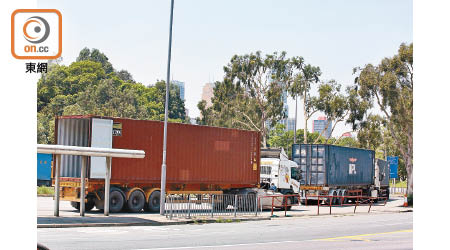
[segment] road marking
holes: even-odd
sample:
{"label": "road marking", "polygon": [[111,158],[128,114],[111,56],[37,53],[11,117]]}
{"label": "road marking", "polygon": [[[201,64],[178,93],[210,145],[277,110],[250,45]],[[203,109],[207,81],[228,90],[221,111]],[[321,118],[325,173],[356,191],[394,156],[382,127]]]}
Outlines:
{"label": "road marking", "polygon": [[314,241],[332,241],[349,239],[367,241],[371,241],[368,239],[364,239],[360,237],[363,237],[374,236],[388,234],[392,234],[406,232],[411,232],[414,230],[410,229],[408,230],[402,230],[390,232],[375,233],[369,234],[365,234],[349,236],[345,236],[329,238],[317,239],[311,240]]}

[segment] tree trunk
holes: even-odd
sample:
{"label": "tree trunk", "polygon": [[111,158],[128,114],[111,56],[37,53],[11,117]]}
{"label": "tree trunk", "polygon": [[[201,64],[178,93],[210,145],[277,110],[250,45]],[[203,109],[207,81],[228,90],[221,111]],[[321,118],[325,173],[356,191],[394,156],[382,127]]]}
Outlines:
{"label": "tree trunk", "polygon": [[304,94],[303,99],[303,110],[305,126],[304,127],[304,143],[307,144],[307,126],[308,114],[306,112],[306,97]]}
{"label": "tree trunk", "polygon": [[412,157],[408,156],[408,157],[405,162],[407,173],[407,195],[413,194],[413,170]]}
{"label": "tree trunk", "polygon": [[266,114],[262,113],[261,130],[261,134],[262,138],[263,148],[266,148],[267,142],[266,134],[265,119],[265,115]]}

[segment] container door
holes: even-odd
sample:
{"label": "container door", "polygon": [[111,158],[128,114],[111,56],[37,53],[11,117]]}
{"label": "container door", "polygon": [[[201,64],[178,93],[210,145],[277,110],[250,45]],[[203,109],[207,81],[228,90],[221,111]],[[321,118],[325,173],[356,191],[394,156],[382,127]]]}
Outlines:
{"label": "container door", "polygon": [[[112,148],[112,133],[113,121],[106,119],[102,119],[92,118],[92,130],[91,143],[91,147],[108,148]],[[90,178],[97,178],[104,179],[106,172],[106,157],[91,157]]]}

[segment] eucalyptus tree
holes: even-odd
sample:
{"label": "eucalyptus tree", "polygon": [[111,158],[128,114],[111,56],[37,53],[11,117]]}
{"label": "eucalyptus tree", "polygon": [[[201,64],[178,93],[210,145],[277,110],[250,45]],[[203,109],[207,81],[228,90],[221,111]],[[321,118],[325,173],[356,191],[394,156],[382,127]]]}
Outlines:
{"label": "eucalyptus tree", "polygon": [[263,147],[267,146],[268,125],[273,127],[279,121],[285,117],[283,110],[282,94],[285,89],[285,83],[288,78],[288,73],[289,59],[286,58],[286,52],[268,54],[263,56],[260,51],[243,55],[234,55],[229,62],[224,68],[225,75],[224,80],[229,82],[242,90],[244,94],[249,99],[243,98],[242,100],[247,101],[242,104],[252,108],[247,110],[253,112],[250,114],[236,107],[235,112],[239,115],[234,118],[235,123],[247,124],[249,128],[252,127],[253,129],[261,132],[262,142]]}
{"label": "eucalyptus tree", "polygon": [[305,64],[303,57],[294,57],[289,60],[288,70],[286,80],[287,88],[289,93],[293,98],[300,97],[303,103],[304,128],[303,130],[304,134],[303,135],[304,143],[307,143],[308,139],[307,128],[308,121],[317,110],[317,104],[318,99],[311,96],[310,92],[312,85],[319,82],[319,78],[321,74],[320,68],[309,64]]}
{"label": "eucalyptus tree", "polygon": [[386,126],[390,133],[396,146],[405,162],[407,172],[408,190],[408,194],[413,194],[413,43],[409,44],[401,44],[396,55],[389,58],[385,58],[377,65],[368,64],[361,68],[355,68],[354,72],[359,74],[355,81],[358,86],[358,94],[363,98],[377,105],[386,120]]}

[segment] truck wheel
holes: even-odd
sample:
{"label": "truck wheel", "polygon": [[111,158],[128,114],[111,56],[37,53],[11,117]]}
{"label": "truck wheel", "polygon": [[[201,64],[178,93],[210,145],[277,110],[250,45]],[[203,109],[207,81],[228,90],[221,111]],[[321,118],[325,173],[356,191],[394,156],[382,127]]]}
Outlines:
{"label": "truck wheel", "polygon": [[[88,212],[92,210],[95,205],[95,202],[92,200],[88,199],[88,200],[85,204],[85,211]],[[80,209],[80,202],[76,202],[72,201],[70,202],[72,207],[76,209],[78,212]]]}
{"label": "truck wheel", "polygon": [[70,203],[72,207],[76,209],[77,210],[81,209],[80,208],[80,202],[71,201]]}
{"label": "truck wheel", "polygon": [[127,202],[127,207],[129,211],[135,213],[140,211],[144,208],[145,202],[145,197],[143,193],[139,190],[136,190],[131,193]]}
{"label": "truck wheel", "polygon": [[122,209],[124,205],[124,199],[123,193],[116,189],[112,189],[110,193],[110,202],[109,209],[111,213],[113,213],[120,212]]}
{"label": "truck wheel", "polygon": [[160,198],[161,196],[160,191],[153,191],[150,196],[148,201],[146,205],[146,211],[153,212],[159,212],[160,210]]}

